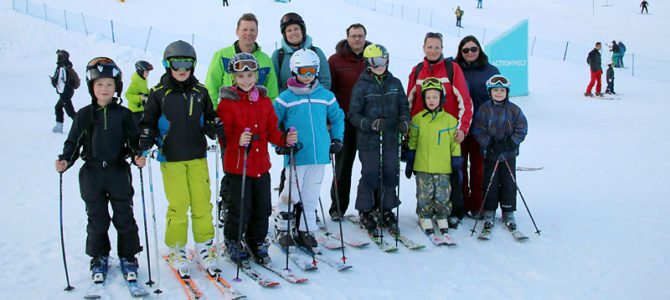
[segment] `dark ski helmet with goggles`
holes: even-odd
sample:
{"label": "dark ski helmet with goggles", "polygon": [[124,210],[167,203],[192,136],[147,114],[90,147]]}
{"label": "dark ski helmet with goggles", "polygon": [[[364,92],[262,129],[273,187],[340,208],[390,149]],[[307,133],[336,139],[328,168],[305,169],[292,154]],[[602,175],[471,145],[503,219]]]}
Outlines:
{"label": "dark ski helmet with goggles", "polygon": [[195,49],[188,43],[182,40],[178,40],[169,44],[165,49],[162,62],[167,72],[170,69],[175,70],[179,70],[183,69],[188,70],[194,70],[197,60]]}
{"label": "dark ski helmet with goggles", "polygon": [[95,103],[96,99],[93,90],[93,85],[95,80],[101,78],[113,78],[115,82],[115,92],[120,99],[123,86],[122,79],[122,73],[120,69],[114,61],[107,57],[95,57],[86,65],[86,82],[90,93]]}

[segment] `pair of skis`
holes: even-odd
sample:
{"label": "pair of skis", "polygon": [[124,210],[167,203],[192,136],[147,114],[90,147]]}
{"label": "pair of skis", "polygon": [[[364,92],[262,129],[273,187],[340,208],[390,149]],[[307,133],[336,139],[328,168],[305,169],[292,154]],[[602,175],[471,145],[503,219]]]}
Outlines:
{"label": "pair of skis", "polygon": [[[528,239],[528,237],[522,233],[522,232],[515,228],[510,227],[505,224],[506,229],[510,232],[513,238],[518,241],[524,241]],[[491,232],[491,228],[482,228],[482,232],[478,235],[478,239],[483,240],[490,240],[491,238],[492,233]]]}
{"label": "pair of skis", "polygon": [[[399,248],[392,246],[388,243],[389,239],[382,239],[381,237],[373,235],[365,229],[365,227],[361,224],[358,216],[353,215],[344,216],[345,218],[356,225],[362,231],[376,244],[379,249],[387,253],[397,251]],[[424,245],[417,243],[405,236],[400,234],[394,234],[387,230],[386,231],[390,237],[391,241],[396,240],[396,239],[405,247],[410,250],[416,250],[421,249],[426,247]]]}
{"label": "pair of skis", "polygon": [[[99,299],[103,297],[105,293],[105,288],[104,290],[105,282],[109,279],[105,278],[95,278],[94,281],[88,289],[84,299]],[[150,294],[141,284],[137,279],[128,279],[124,277],[124,281],[125,281],[130,294],[133,297],[144,297]],[[110,257],[110,263],[112,261]]]}
{"label": "pair of skis", "polygon": [[[343,271],[352,268],[353,266],[327,256],[323,252],[320,247],[316,247],[311,250],[300,246],[289,246],[289,259],[299,268],[304,271],[312,271],[318,269],[316,261],[324,263],[334,268],[338,271]],[[279,248],[285,255],[287,250],[273,240],[273,244]],[[310,256],[298,255],[296,249],[297,249]],[[315,261],[310,259],[313,254]]]}
{"label": "pair of skis", "polygon": [[[204,273],[206,277],[226,299],[239,299],[247,297],[235,289],[218,274],[211,274],[197,262],[198,268]],[[168,256],[164,256],[164,258],[170,268],[178,280],[189,300],[199,299],[203,297],[203,293],[195,283],[190,276],[184,276],[180,275],[179,271],[170,264]],[[191,256],[188,261],[192,261]]]}

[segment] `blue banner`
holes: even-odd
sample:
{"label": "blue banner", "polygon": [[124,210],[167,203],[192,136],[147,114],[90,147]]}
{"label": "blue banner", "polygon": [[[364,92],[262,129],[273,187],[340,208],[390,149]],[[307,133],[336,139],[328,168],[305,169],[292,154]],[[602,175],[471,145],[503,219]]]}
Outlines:
{"label": "blue banner", "polygon": [[510,96],[521,96],[528,95],[528,19],[526,19],[485,45],[485,50],[491,64],[496,66],[500,70],[501,74],[505,76],[511,81]]}

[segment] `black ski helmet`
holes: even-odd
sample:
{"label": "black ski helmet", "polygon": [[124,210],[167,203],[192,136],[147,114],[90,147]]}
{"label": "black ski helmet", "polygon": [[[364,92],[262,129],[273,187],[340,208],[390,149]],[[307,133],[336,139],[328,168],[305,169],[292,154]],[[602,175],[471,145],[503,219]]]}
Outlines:
{"label": "black ski helmet", "polygon": [[153,67],[149,62],[142,60],[138,61],[135,64],[136,71],[140,72],[149,71],[153,70]]}
{"label": "black ski helmet", "polygon": [[113,78],[115,81],[115,91],[120,99],[123,86],[122,79],[122,73],[120,69],[115,62],[111,59],[107,57],[97,57],[88,62],[86,69],[86,81],[90,95],[93,97],[94,103],[96,99],[93,90],[93,84],[96,79],[103,78]]}
{"label": "black ski helmet", "polygon": [[301,16],[298,14],[294,12],[290,12],[281,17],[280,26],[281,33],[286,41],[285,28],[292,24],[298,24],[301,29],[303,37],[303,43],[305,40],[307,35],[306,32],[306,28],[305,23]]}
{"label": "black ski helmet", "polygon": [[56,51],[57,57],[57,64],[61,64],[69,61],[69,53],[65,50],[59,49]]}
{"label": "black ski helmet", "polygon": [[174,57],[185,57],[192,58],[197,61],[196,50],[188,43],[182,40],[178,40],[171,43],[166,47],[163,57],[163,61],[166,62],[169,58]]}

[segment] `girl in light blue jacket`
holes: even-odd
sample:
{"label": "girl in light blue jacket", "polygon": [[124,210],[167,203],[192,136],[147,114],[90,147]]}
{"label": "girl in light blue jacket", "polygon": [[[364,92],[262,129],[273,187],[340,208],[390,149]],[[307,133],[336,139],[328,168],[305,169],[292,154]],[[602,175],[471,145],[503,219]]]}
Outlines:
{"label": "girl in light blue jacket", "polygon": [[[274,106],[278,119],[279,126],[288,129],[293,127],[301,133],[298,139],[299,151],[294,152],[294,156],[297,178],[289,178],[289,169],[285,170],[286,179],[283,186],[291,188],[291,204],[296,204],[302,201],[302,210],[306,215],[307,225],[302,217],[296,218],[299,224],[298,236],[293,239],[298,245],[308,249],[316,246],[316,241],[309,231],[317,230],[316,217],[316,211],[325,165],[330,163],[330,153],[335,153],[341,151],[344,128],[344,113],[340,108],[333,93],[323,87],[319,82],[318,78],[320,62],[319,56],[313,51],[308,49],[300,49],[291,56],[290,66],[293,77],[288,79],[287,89],[275,99]],[[281,193],[277,213],[275,217],[275,225],[277,242],[286,249],[292,245],[293,240],[288,234],[287,220],[291,217],[288,213],[289,209],[289,189],[285,188]],[[287,154],[284,161],[285,168],[293,168]],[[330,134],[328,127],[330,122]]]}

